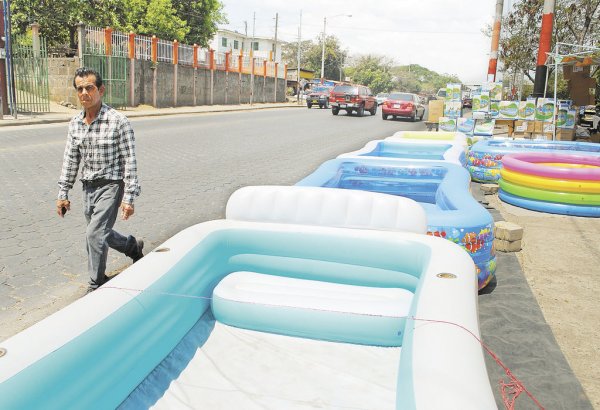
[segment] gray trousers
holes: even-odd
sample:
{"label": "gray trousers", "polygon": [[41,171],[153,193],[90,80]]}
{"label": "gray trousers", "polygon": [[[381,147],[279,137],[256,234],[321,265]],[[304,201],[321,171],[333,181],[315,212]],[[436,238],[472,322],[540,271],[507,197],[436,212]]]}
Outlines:
{"label": "gray trousers", "polygon": [[106,282],[107,278],[105,274],[109,247],[131,257],[137,250],[137,242],[133,236],[124,236],[112,229],[115,223],[124,192],[124,182],[116,181],[100,186],[96,186],[90,183],[83,182],[84,212],[87,221],[86,236],[86,245],[88,257],[88,270],[90,278],[90,288],[97,288]]}

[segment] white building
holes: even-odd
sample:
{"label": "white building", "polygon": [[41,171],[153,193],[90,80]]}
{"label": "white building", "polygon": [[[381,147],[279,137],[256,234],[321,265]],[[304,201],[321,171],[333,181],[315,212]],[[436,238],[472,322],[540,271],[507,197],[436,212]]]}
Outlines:
{"label": "white building", "polygon": [[281,54],[283,41],[278,40],[275,54],[275,42],[273,38],[261,37],[256,36],[253,38],[242,33],[225,29],[218,29],[215,35],[209,44],[210,48],[214,49],[216,52],[223,53],[230,51],[234,54],[238,54],[243,51],[243,53],[248,54],[252,48],[253,57],[262,58],[268,60],[272,57],[272,61],[281,62]]}

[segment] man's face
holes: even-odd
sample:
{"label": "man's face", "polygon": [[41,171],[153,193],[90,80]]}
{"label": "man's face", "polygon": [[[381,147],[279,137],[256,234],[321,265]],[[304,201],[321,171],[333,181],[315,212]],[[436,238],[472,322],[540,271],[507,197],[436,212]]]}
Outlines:
{"label": "man's face", "polygon": [[84,108],[87,109],[95,107],[101,104],[102,97],[105,89],[103,85],[98,89],[95,84],[97,78],[93,75],[89,75],[85,77],[75,77],[75,83],[77,92],[79,100]]}

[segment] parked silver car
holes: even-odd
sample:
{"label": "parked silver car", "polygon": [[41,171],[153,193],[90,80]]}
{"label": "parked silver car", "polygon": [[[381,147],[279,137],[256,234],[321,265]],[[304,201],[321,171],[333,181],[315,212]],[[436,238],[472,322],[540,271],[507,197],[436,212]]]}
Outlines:
{"label": "parked silver car", "polygon": [[378,105],[381,105],[388,99],[389,95],[388,93],[380,93],[376,95],[376,98]]}

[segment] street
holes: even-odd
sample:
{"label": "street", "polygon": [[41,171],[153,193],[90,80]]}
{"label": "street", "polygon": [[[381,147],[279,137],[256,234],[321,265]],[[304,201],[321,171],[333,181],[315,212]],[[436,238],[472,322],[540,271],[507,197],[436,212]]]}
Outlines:
{"label": "street", "polygon": [[[136,136],[138,171],[143,192],[135,204],[135,215],[128,221],[117,220],[115,229],[124,234],[132,234],[145,240],[145,253],[149,252],[177,232],[193,224],[224,217],[225,202],[233,191],[245,185],[292,185],[315,169],[323,162],[340,154],[360,148],[368,141],[387,137],[400,130],[425,130],[424,124],[401,120],[383,121],[379,112],[373,117],[366,113],[363,118],[341,114],[333,117],[330,110],[308,109],[304,106],[297,108],[132,119]],[[85,228],[79,181],[70,193],[71,210],[63,220],[55,214],[55,202],[67,128],[65,124],[58,124],[0,128],[0,169],[3,182],[0,217],[0,341],[26,328],[82,296],[87,286],[88,276],[86,269]],[[107,272],[117,272],[128,266],[131,260],[110,250]]]}

